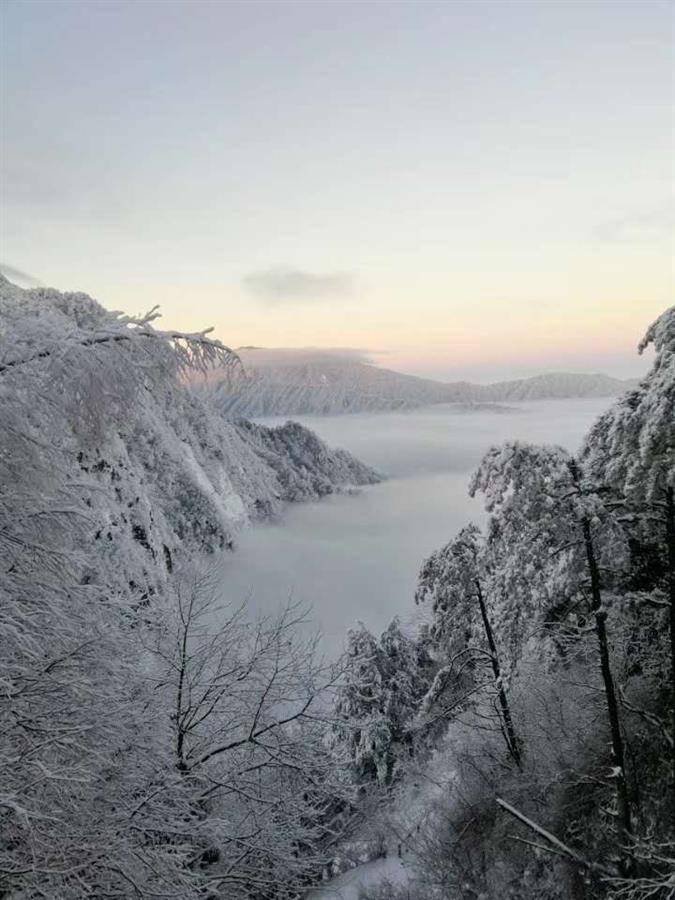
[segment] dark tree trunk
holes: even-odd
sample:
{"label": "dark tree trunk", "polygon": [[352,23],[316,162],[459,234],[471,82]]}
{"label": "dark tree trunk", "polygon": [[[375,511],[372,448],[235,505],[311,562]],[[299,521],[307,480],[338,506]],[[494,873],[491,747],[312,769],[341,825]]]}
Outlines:
{"label": "dark tree trunk", "polygon": [[605,691],[611,735],[613,763],[617,770],[616,785],[620,826],[623,839],[627,841],[632,835],[631,815],[625,767],[625,758],[616,693],[610,663],[606,624],[607,613],[602,607],[601,585],[599,571],[595,554],[590,523],[586,516],[582,520],[582,529],[591,584],[591,591],[596,633],[598,639],[601,670]]}
{"label": "dark tree trunk", "polygon": [[673,779],[671,800],[673,804],[673,813],[675,817],[675,500],[673,487],[669,486],[666,490],[666,536],[668,547],[668,564],[669,598],[670,605],[669,612],[671,664],[671,734],[673,738],[672,755],[671,761],[672,765],[672,779]]}
{"label": "dark tree trunk", "polygon": [[480,583],[476,580],[477,595],[484,627],[488,643],[492,667],[498,691],[498,695],[509,751],[518,768],[521,768],[521,755],[519,741],[516,735],[506,694],[502,681],[501,673],[496,645]]}
{"label": "dark tree trunk", "polygon": [[183,622],[183,632],[181,638],[181,647],[179,677],[177,688],[176,703],[176,745],[177,767],[179,771],[186,771],[187,767],[184,756],[184,741],[185,737],[184,724],[183,696],[184,692],[184,685],[187,667],[187,657],[188,625]]}

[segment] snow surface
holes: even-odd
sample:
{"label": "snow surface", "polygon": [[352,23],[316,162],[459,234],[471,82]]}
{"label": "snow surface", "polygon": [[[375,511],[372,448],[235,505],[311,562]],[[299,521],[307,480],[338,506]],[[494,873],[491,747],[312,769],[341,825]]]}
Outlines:
{"label": "snow surface", "polygon": [[359,900],[361,889],[389,883],[393,885],[406,885],[409,880],[409,875],[405,865],[405,861],[396,856],[387,856],[361,865],[331,880],[321,887],[313,889],[306,895],[305,900]]}

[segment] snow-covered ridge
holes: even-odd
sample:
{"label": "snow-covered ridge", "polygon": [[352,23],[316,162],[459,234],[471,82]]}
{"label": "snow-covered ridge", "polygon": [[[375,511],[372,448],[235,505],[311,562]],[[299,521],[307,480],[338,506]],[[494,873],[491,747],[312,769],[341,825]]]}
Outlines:
{"label": "snow-covered ridge", "polygon": [[[160,586],[179,554],[232,547],[238,530],[250,521],[278,515],[287,501],[310,499],[380,480],[377,474],[344,451],[330,449],[310,431],[292,422],[274,429],[226,420],[207,397],[198,397],[177,377],[171,349],[163,338],[142,343],[125,340],[123,320],[86,295],[44,289],[22,290],[0,276],[0,411],[11,439],[11,415],[32,411],[36,438],[53,446],[63,496],[89,520],[77,549],[86,561],[81,574],[89,580],[137,586],[140,598]],[[115,339],[94,343],[109,333]]]}
{"label": "snow-covered ridge", "polygon": [[369,364],[361,359],[318,351],[267,350],[254,348],[239,351],[245,368],[243,376],[235,380],[219,378],[216,370],[206,381],[198,378],[197,385],[213,395],[220,409],[228,416],[261,416],[331,414],[413,409],[420,406],[441,403],[476,404],[556,398],[616,397],[634,385],[634,381],[624,381],[601,374],[551,373],[533,377],[484,385],[462,382],[447,383],[400,373]]}
{"label": "snow-covered ridge", "polygon": [[[290,601],[265,617],[246,610],[246,591],[225,595],[219,573],[239,528],[253,518],[274,515],[287,500],[319,496],[378,478],[346,453],[332,451],[305,429],[291,423],[272,430],[227,421],[206,399],[196,398],[182,380],[187,371],[217,362],[234,371],[237,356],[203,332],[190,334],[157,329],[155,310],[137,318],[109,312],[86,295],[22,289],[0,279],[0,630],[2,645],[0,870],[9,895],[79,900],[85,896],[174,896],[192,900],[209,895],[244,900],[273,884],[279,897],[297,896],[325,854],[325,799],[316,799],[315,778],[326,782],[324,796],[334,799],[333,764],[309,705],[324,709],[323,690],[335,677],[315,654],[313,642],[297,625],[302,613]],[[300,857],[297,847],[317,848]]]}
{"label": "snow-covered ridge", "polygon": [[246,420],[238,420],[234,425],[241,437],[249,444],[260,459],[273,470],[284,499],[293,501],[319,497],[335,492],[346,485],[359,485],[370,484],[380,479],[372,469],[357,460],[349,453],[339,448],[331,449],[313,432],[298,423],[290,421],[281,426],[269,427],[252,423]]}

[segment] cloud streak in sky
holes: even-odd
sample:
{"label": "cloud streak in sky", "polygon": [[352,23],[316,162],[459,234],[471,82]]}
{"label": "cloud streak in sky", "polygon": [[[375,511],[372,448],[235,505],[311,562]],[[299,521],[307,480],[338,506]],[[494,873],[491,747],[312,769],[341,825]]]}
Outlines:
{"label": "cloud streak in sky", "polygon": [[373,362],[373,352],[364,349],[345,347],[317,347],[283,348],[243,347],[237,349],[244,362],[258,367],[263,366],[295,366],[329,362],[356,362],[369,364]]}
{"label": "cloud streak in sky", "polygon": [[315,273],[288,267],[273,267],[268,269],[248,274],[243,279],[243,284],[248,292],[269,304],[280,304],[288,302],[300,302],[332,299],[351,296],[354,292],[355,284],[353,275],[345,272]]}
{"label": "cloud streak in sky", "polygon": [[27,287],[35,287],[42,286],[42,282],[33,276],[13,267],[0,262],[0,274],[4,275],[9,280],[20,286]]}

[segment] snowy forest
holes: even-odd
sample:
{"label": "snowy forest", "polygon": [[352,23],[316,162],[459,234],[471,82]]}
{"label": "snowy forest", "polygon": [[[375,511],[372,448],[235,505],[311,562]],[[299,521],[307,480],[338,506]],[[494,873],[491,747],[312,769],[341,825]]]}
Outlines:
{"label": "snowy forest", "polygon": [[409,625],[395,618],[379,637],[360,625],[349,631],[343,656],[326,659],[305,608],[280,595],[277,613],[261,615],[245,597],[224,597],[218,577],[245,526],[282,516],[285,505],[377,483],[381,475],[294,422],[274,428],[226,417],[207,392],[192,388],[193,374],[216,368],[236,385],[243,367],[236,353],[205,333],[161,331],[157,309],[139,317],[108,311],[85,294],[20,288],[0,276],[0,898],[180,898],[184,900],[302,900],[351,867],[392,852],[406,860],[406,884],[383,880],[361,890],[362,900],[564,900],[675,898],[675,306],[650,325],[638,348],[654,355],[650,372],[597,419],[577,457],[560,448],[512,441],[489,449],[466,487],[486,508],[480,526],[471,522],[421,564]]}

